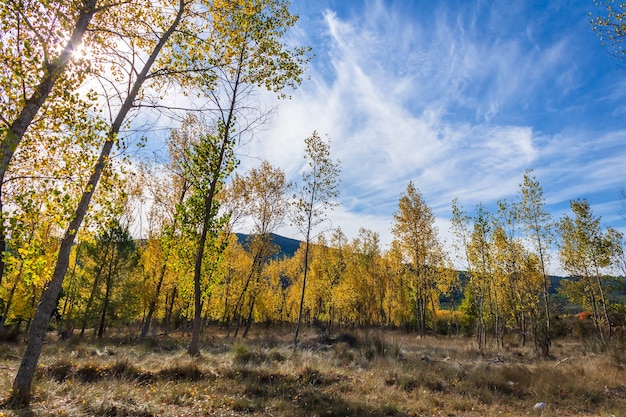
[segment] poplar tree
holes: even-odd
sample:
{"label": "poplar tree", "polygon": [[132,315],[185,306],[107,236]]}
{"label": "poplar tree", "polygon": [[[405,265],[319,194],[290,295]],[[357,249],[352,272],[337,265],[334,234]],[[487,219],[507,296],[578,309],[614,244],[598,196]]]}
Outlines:
{"label": "poplar tree", "polygon": [[[225,179],[232,171],[237,163],[233,151],[236,141],[259,124],[264,122],[267,115],[247,105],[246,100],[260,87],[280,94],[286,87],[295,87],[299,84],[306,60],[305,49],[290,50],[280,41],[287,29],[295,24],[297,17],[289,13],[288,2],[281,0],[266,0],[258,2],[247,0],[228,1],[224,0],[214,0],[211,17],[216,37],[222,41],[215,46],[218,64],[215,81],[220,89],[209,88],[208,93],[211,103],[218,108],[211,113],[217,129],[210,140],[196,148],[196,156],[201,156],[206,166],[197,165],[187,173],[200,179],[204,174],[207,182],[203,187],[202,196],[204,219],[200,229],[194,269],[194,289],[195,309],[200,310],[200,279],[206,234],[217,211],[215,198],[222,187]],[[201,312],[195,310],[189,354],[195,356],[199,354],[198,344],[200,328]]]}
{"label": "poplar tree", "polygon": [[365,228],[360,228],[357,236],[352,241],[347,250],[348,254],[348,263],[344,277],[345,287],[344,296],[350,299],[349,314],[353,319],[352,323],[363,327],[384,323],[384,314],[383,303],[387,286],[385,276],[382,271],[382,261],[378,234]]}
{"label": "poplar tree", "polygon": [[336,321],[340,318],[341,314],[338,307],[338,301],[343,294],[341,286],[343,281],[348,267],[347,252],[347,238],[340,228],[336,228],[332,232],[327,244],[317,248],[320,252],[318,260],[321,264],[321,275],[312,286],[312,296],[308,299],[318,312],[313,316],[323,327],[325,331],[329,330]]}
{"label": "poplar tree", "polygon": [[493,278],[491,245],[493,232],[492,227],[492,215],[483,204],[478,204],[473,220],[473,228],[470,237],[468,251],[469,261],[472,265],[468,288],[471,295],[470,299],[477,317],[477,341],[480,350],[484,349],[487,342],[487,334],[488,326],[497,322],[497,308],[494,304],[492,290]]}
{"label": "poplar tree", "polygon": [[520,185],[520,196],[516,211],[519,217],[519,221],[526,231],[526,237],[533,248],[538,260],[543,280],[541,292],[542,296],[542,316],[543,326],[537,328],[535,339],[536,348],[540,350],[543,357],[549,357],[551,344],[551,323],[550,278],[548,273],[549,259],[549,253],[553,240],[553,222],[552,217],[545,209],[545,199],[543,195],[543,190],[531,170],[526,170],[523,181]]}
{"label": "poplar tree", "polygon": [[205,252],[209,243],[219,257],[224,248],[219,236],[221,230],[228,218],[218,214],[219,206],[216,196],[223,185],[226,178],[231,174],[237,163],[233,150],[234,142],[229,140],[230,134],[225,131],[226,127],[219,122],[213,133],[208,130],[200,133],[199,137],[193,139],[188,154],[185,175],[191,183],[190,197],[180,206],[179,211],[182,215],[181,222],[191,235],[196,247],[193,278],[194,286],[194,315],[192,327],[192,338],[188,352],[192,356],[199,356],[199,340],[202,316],[202,297],[205,290],[202,284],[203,272],[208,275],[207,279],[211,279],[214,271],[219,265],[208,265],[208,270],[203,271]]}
{"label": "poplar tree", "polygon": [[297,346],[303,314],[307,277],[309,272],[310,253],[314,230],[326,220],[327,212],[339,204],[334,200],[339,196],[340,162],[332,159],[330,153],[330,139],[323,140],[315,130],[311,135],[305,139],[306,148],[304,157],[308,164],[308,169],[302,173],[302,182],[296,185],[296,190],[294,205],[294,223],[304,237],[305,248],[304,253],[302,287],[299,305],[297,323],[294,338],[294,347]]}
{"label": "poplar tree", "polygon": [[407,185],[406,193],[400,196],[398,211],[394,215],[395,222],[392,228],[392,233],[402,253],[404,262],[408,265],[413,276],[411,287],[415,322],[421,335],[425,334],[429,318],[434,318],[436,314],[435,307],[439,305],[436,300],[438,295],[437,289],[439,276],[438,270],[444,263],[443,252],[438,237],[438,232],[435,226],[435,219],[430,208],[412,182]]}
{"label": "poplar tree", "polygon": [[569,203],[574,216],[564,215],[558,224],[560,237],[559,246],[559,255],[563,268],[574,278],[563,282],[562,292],[573,302],[580,305],[585,309],[591,311],[597,334],[602,341],[612,336],[612,324],[609,316],[610,306],[609,294],[614,280],[610,276],[611,270],[616,264],[622,253],[622,234],[611,227],[602,230],[599,217],[594,217],[590,206],[587,200],[574,200]]}
{"label": "poplar tree", "polygon": [[236,337],[240,323],[244,297],[249,289],[247,324],[242,337],[247,336],[252,320],[255,303],[258,295],[262,269],[277,250],[271,239],[271,234],[283,224],[287,208],[287,195],[290,185],[287,181],[284,173],[281,169],[272,167],[267,161],[263,161],[260,167],[251,169],[245,176],[236,175],[233,179],[230,186],[230,193],[237,195],[243,200],[242,209],[242,214],[252,220],[253,226],[249,240],[248,245],[252,261],[252,267],[244,286],[234,307],[233,318],[237,320]]}

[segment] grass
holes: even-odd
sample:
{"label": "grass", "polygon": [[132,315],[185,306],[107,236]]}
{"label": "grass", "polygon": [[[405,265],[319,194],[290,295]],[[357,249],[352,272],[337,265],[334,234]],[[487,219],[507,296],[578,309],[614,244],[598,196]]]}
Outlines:
{"label": "grass", "polygon": [[[534,360],[531,349],[518,347],[478,353],[470,339],[459,337],[424,337],[393,331],[362,331],[342,334],[322,342],[312,333],[304,335],[299,350],[291,346],[292,334],[283,329],[253,331],[247,340],[226,339],[219,329],[208,329],[202,345],[202,357],[193,359],[186,354],[188,337],[166,337],[151,339],[141,344],[130,338],[109,339],[103,342],[90,340],[50,341],[46,344],[35,379],[33,400],[29,409],[0,409],[0,416],[256,416],[400,416],[505,416],[540,415],[532,409],[535,402],[546,402],[547,408],[541,416],[621,416],[626,410],[626,371],[624,363],[616,359],[615,351],[595,351],[576,339],[561,339],[553,346],[554,360]],[[0,348],[0,392],[7,397],[24,348],[21,344],[2,344]]]}

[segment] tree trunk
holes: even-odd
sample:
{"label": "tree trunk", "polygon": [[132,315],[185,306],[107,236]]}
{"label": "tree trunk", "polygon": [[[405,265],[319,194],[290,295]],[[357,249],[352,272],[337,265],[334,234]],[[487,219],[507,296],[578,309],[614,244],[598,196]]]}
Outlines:
{"label": "tree trunk", "polygon": [[102,270],[107,260],[110,246],[108,243],[104,254],[104,258],[99,265],[96,273],[88,301],[87,302],[84,313],[81,328],[80,335],[81,339],[84,335],[84,334],[89,316],[95,297],[97,289],[100,283],[100,279],[102,272]]}
{"label": "tree trunk", "polygon": [[[196,257],[194,273],[194,316],[192,326],[192,337],[188,351],[190,356],[200,356],[199,343],[199,339],[201,327],[201,275],[203,255],[206,242],[208,225],[208,219],[206,218],[205,219],[196,253]],[[209,217],[210,210],[205,213],[205,217]]]}
{"label": "tree trunk", "polygon": [[247,319],[246,326],[242,335],[242,338],[246,338],[251,326],[254,306],[255,304],[256,296],[253,296],[252,300],[251,298],[250,308]]}
{"label": "tree trunk", "polygon": [[[302,319],[304,305],[307,276],[309,260],[310,240],[310,225],[309,230],[305,244],[305,254],[304,265],[303,282],[300,300],[299,310],[297,324],[294,337],[294,343],[293,341],[294,348],[297,347],[298,339],[300,331]],[[311,223],[310,216],[309,218],[309,226]]]}
{"label": "tree trunk", "polygon": [[157,285],[154,298],[150,303],[148,311],[144,323],[142,327],[140,336],[140,340],[143,341],[147,335],[150,328],[151,322],[152,317],[156,309],[157,301],[160,294],[161,289],[164,279],[165,274],[167,267],[167,256],[161,268]]}
{"label": "tree trunk", "polygon": [[176,285],[174,285],[172,290],[171,297],[165,316],[164,325],[165,330],[166,332],[169,328],[171,324],[174,303],[177,296],[177,289]]}
{"label": "tree trunk", "polygon": [[243,306],[243,298],[247,291],[254,274],[257,269],[261,261],[261,251],[257,251],[254,256],[251,270],[247,278],[243,288],[240,293],[234,307],[232,319],[229,322],[228,326],[227,337],[231,336],[230,335],[230,330],[231,324],[233,320],[237,319],[237,323],[236,328],[234,335],[236,339],[240,325],[241,317],[240,311]]}
{"label": "tree trunk", "polygon": [[237,313],[236,316],[236,324],[235,331],[233,336],[236,340],[238,334],[241,323],[242,318],[240,313]]}
{"label": "tree trunk", "polygon": [[222,324],[226,324],[229,319],[229,308],[230,284],[231,280],[229,276],[227,276],[226,281],[226,286],[224,298],[224,309],[221,320]]}
{"label": "tree trunk", "polygon": [[112,281],[113,267],[114,266],[110,265],[106,281],[106,286],[102,309],[98,331],[97,336],[100,340],[104,336],[106,317],[110,302],[111,293],[112,287]]}
{"label": "tree trunk", "polygon": [[608,327],[608,338],[610,339],[612,336],[612,327],[609,316],[608,312],[607,303],[608,305],[600,277],[601,273],[599,268],[595,259],[594,258],[594,263],[596,284],[598,287],[602,309],[603,317]]}

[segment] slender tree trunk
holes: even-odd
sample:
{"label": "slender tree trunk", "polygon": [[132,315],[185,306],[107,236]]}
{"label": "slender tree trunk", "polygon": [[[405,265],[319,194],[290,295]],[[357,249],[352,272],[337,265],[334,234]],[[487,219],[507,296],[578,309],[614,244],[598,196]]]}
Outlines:
{"label": "slender tree trunk", "polygon": [[89,298],[86,305],[81,326],[80,337],[83,337],[87,324],[96,294],[98,286],[100,285],[100,280],[105,263],[106,264],[110,248],[110,244],[108,242],[105,248],[104,256],[100,263],[99,263],[97,271],[94,277],[94,281],[92,287]]}
{"label": "slender tree trunk", "polygon": [[526,330],[527,332],[526,325],[526,316],[524,311],[520,311],[519,314],[519,318],[518,327],[522,341],[522,347],[525,347],[526,343]]}
{"label": "slender tree trunk", "polygon": [[543,357],[547,358],[550,354],[551,342],[551,324],[550,311],[549,292],[549,288],[550,284],[549,277],[544,272],[544,287],[543,294],[545,310],[545,335],[543,336],[542,347],[542,351]]}
{"label": "slender tree trunk", "polygon": [[483,297],[476,294],[477,289],[475,288],[473,291],[474,303],[476,307],[477,321],[477,333],[476,335],[478,348],[481,352],[485,346],[486,338],[485,329],[486,325],[484,320],[483,301]]}
{"label": "slender tree trunk", "polygon": [[236,338],[242,321],[241,310],[243,306],[243,298],[248,289],[253,278],[256,285],[252,288],[250,298],[250,309],[246,321],[246,326],[242,338],[246,337],[249,331],[251,325],[253,310],[256,298],[258,294],[259,276],[260,278],[262,267],[267,259],[266,255],[267,245],[271,245],[271,239],[268,233],[262,233],[260,236],[260,241],[255,251],[252,267],[243,289],[240,294],[235,307],[235,311],[238,316],[238,321],[234,336]]}
{"label": "slender tree trunk", "polygon": [[600,321],[600,314],[598,305],[598,301],[595,292],[590,282],[589,292],[589,296],[591,300],[592,312],[592,319],[594,323],[594,328],[595,326],[597,336],[603,341],[605,339],[603,330]]}
{"label": "slender tree trunk", "polygon": [[112,126],[82,196],[61,242],[53,275],[42,295],[30,331],[28,344],[21,363],[13,383],[10,402],[23,405],[30,403],[32,383],[43,345],[50,318],[54,310],[55,304],[68,268],[70,253],[77,233],[81,226],[98,183],[122,125],[148,75],[150,69],[163,47],[180,23],[185,6],[184,0],[179,0],[179,10],[172,24],[162,36],[152,52],[138,76],[129,94],[126,98]]}
{"label": "slender tree trunk", "polygon": [[234,335],[235,339],[237,336],[240,324],[240,312],[243,305],[243,300],[257,267],[260,268],[258,265],[260,264],[261,252],[257,251],[254,256],[253,261],[252,267],[242,290],[239,295],[234,307],[233,312],[232,320],[229,320],[229,324],[227,334],[228,338],[230,334],[230,330],[231,322],[235,319],[237,319],[237,323],[236,328]]}
{"label": "slender tree trunk", "polygon": [[155,292],[154,299],[150,301],[149,309],[147,314],[143,325],[141,329],[140,338],[141,341],[145,340],[150,328],[152,317],[156,309],[157,301],[160,294],[161,289],[164,279],[167,267],[167,256],[161,267],[159,274],[159,277],[156,288]]}
{"label": "slender tree trunk", "polygon": [[612,335],[612,327],[608,313],[607,303],[606,298],[600,277],[600,271],[594,259],[595,274],[596,284],[598,287],[604,320],[605,320],[608,327],[608,338],[610,339]]}
{"label": "slender tree trunk", "polygon": [[22,274],[23,264],[21,264],[19,272],[11,288],[8,299],[7,299],[4,311],[2,316],[0,320],[0,327],[4,325],[8,316],[12,302],[18,283],[22,279]]}
{"label": "slender tree trunk", "polygon": [[85,307],[81,328],[80,337],[83,337],[94,301],[100,285],[100,279],[101,281],[104,266],[107,264],[109,255],[111,248],[110,242],[107,242],[103,258],[100,261],[98,268],[94,277],[94,281],[92,287],[89,298]]}
{"label": "slender tree trunk", "polygon": [[[160,271],[154,298],[150,303],[148,312],[141,330],[140,339],[142,342],[148,334],[151,324],[152,317],[155,311],[158,300],[167,269],[167,265],[170,253],[169,249],[166,249],[165,259],[164,259]],[[188,188],[183,184],[178,202],[179,205],[183,203]],[[175,234],[177,230],[177,222],[175,216],[172,227],[172,234]]]}
{"label": "slender tree trunk", "polygon": [[170,327],[172,318],[173,310],[174,303],[177,296],[177,288],[175,284],[172,289],[171,299],[170,300],[165,316],[164,325],[166,333]]}
{"label": "slender tree trunk", "polygon": [[[304,265],[303,282],[300,300],[299,310],[297,324],[294,337],[294,343],[293,341],[294,348],[297,347],[298,341],[301,325],[303,313],[305,294],[306,285],[309,262],[310,238],[310,225],[308,233],[307,231],[307,236],[305,244],[305,254]],[[309,220],[309,225],[311,224],[311,220]]]}
{"label": "slender tree trunk", "polygon": [[256,297],[257,296],[253,296],[250,303],[250,307],[247,319],[246,326],[242,335],[242,338],[246,338],[251,326],[252,321],[253,317],[253,311],[255,303]]}
{"label": "slender tree trunk", "polygon": [[240,312],[239,311],[236,315],[236,324],[234,333],[233,337],[236,339],[240,328],[242,317]]}
{"label": "slender tree trunk", "polygon": [[99,326],[97,336],[100,340],[104,336],[106,320],[107,315],[110,303],[111,295],[113,289],[114,279],[114,275],[118,272],[119,268],[119,253],[117,250],[112,257],[111,262],[108,266],[107,276],[105,282],[106,285],[102,311],[101,313]]}
{"label": "slender tree trunk", "polygon": [[224,309],[221,320],[222,324],[226,324],[229,319],[229,309],[230,305],[229,304],[230,288],[230,284],[231,280],[229,276],[227,276],[226,281],[226,286],[224,298]]}
{"label": "slender tree trunk", "polygon": [[539,231],[539,226],[535,223],[534,227],[535,233],[535,237],[537,241],[537,246],[539,250],[539,258],[543,276],[543,297],[544,311],[545,335],[542,336],[541,346],[542,356],[547,359],[550,355],[551,341],[551,326],[549,290],[550,290],[550,280],[548,275],[546,272],[546,260],[543,249],[543,243]]}
{"label": "slender tree trunk", "polygon": [[106,287],[102,310],[100,318],[99,328],[98,329],[97,336],[100,340],[104,335],[106,321],[106,317],[110,302],[111,290],[112,285],[111,278],[111,271],[109,271],[109,274],[106,280]]}
{"label": "slender tree trunk", "polygon": [[212,200],[212,195],[210,201],[204,202],[209,209],[205,213],[205,218],[197,247],[194,274],[194,316],[192,326],[192,337],[188,352],[190,356],[200,356],[199,343],[199,339],[201,327],[201,275],[204,252],[207,236],[209,224],[209,216],[211,212]]}

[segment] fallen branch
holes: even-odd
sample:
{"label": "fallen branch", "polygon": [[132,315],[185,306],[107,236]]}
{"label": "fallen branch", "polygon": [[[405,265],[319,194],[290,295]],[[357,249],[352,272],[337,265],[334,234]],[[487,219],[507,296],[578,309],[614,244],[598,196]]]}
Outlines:
{"label": "fallen branch", "polygon": [[557,367],[563,363],[567,362],[570,359],[568,358],[564,358],[553,366],[553,369]]}

